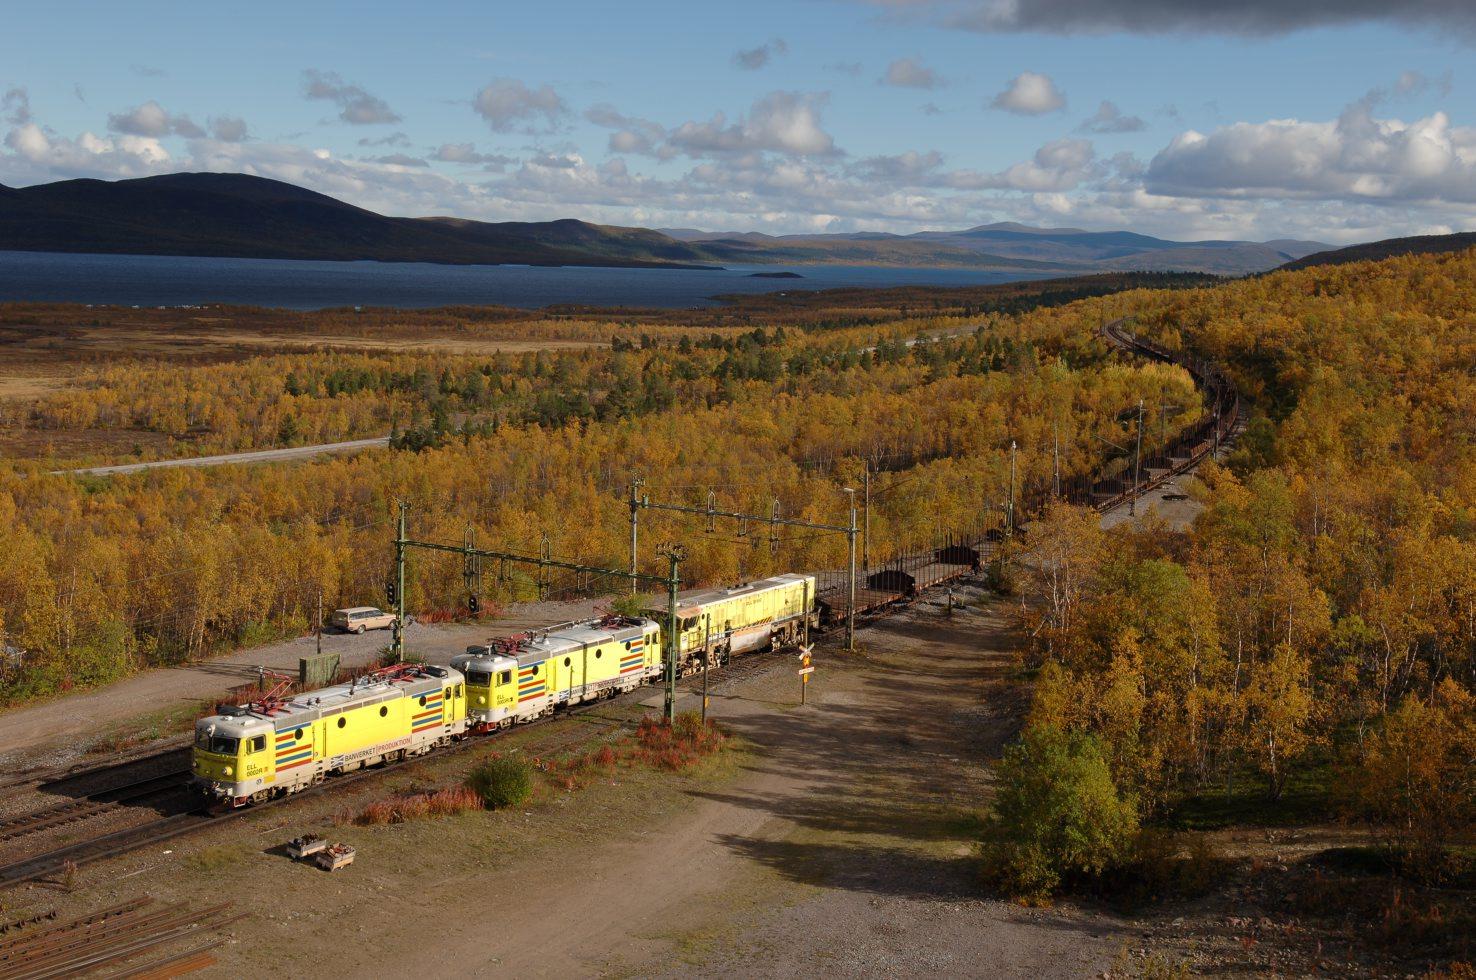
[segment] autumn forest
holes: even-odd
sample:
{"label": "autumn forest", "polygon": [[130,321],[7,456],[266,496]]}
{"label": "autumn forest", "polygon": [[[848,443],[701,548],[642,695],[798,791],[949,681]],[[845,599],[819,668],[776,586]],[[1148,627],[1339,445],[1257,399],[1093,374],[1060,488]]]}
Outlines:
{"label": "autumn forest", "polygon": [[[986,835],[996,877],[1017,894],[1047,895],[1136,861],[1146,827],[1211,825],[1235,807],[1271,807],[1293,819],[1337,815],[1365,822],[1409,873],[1434,882],[1456,875],[1476,810],[1476,383],[1476,255],[1471,252],[1280,272],[1236,281],[1117,282],[1069,296],[975,297],[942,306],[903,301],[837,313],[783,305],[693,323],[582,315],[405,325],[407,334],[512,339],[526,346],[479,353],[450,346],[306,346],[203,360],[142,359],[82,365],[72,383],[2,409],[4,427],[44,440],[73,432],[158,433],[208,453],[392,435],[392,448],[298,465],[159,470],[112,478],[49,473],[45,464],[14,462],[0,473],[0,634],[8,652],[2,699],[13,703],[308,629],[320,593],[330,606],[382,601],[396,501],[409,501],[417,537],[459,542],[469,529],[491,546],[620,567],[626,559],[625,493],[638,477],[653,496],[695,505],[714,497],[731,508],[837,522],[862,465],[875,473],[870,547],[878,559],[998,522],[1009,503],[1012,442],[1020,496],[1049,487],[1056,455],[1067,478],[1098,472],[1129,439],[1123,414],[1141,401],[1162,422],[1145,428],[1145,454],[1197,419],[1203,404],[1187,372],[1122,355],[1100,337],[1102,324],[1122,317],[1142,336],[1222,365],[1242,393],[1249,419],[1230,452],[1185,484],[1203,510],[1187,530],[1154,518],[1105,532],[1095,512],[1061,503],[1027,516],[994,581],[1019,607],[1027,640],[1020,667],[1033,690],[1027,726],[1001,765],[1002,793]],[[641,559],[654,569],[660,542],[682,541],[689,585],[791,569],[835,569],[845,560],[843,541],[787,531],[778,541],[708,532],[703,521],[651,516]],[[418,614],[466,615],[461,565],[429,558],[412,563],[407,601]],[[1041,837],[1038,787],[1077,781],[1082,795],[1064,806],[1091,817],[1086,843]],[[537,597],[535,580],[515,573],[486,584],[491,606]],[[103,461],[168,454],[157,441]]]}

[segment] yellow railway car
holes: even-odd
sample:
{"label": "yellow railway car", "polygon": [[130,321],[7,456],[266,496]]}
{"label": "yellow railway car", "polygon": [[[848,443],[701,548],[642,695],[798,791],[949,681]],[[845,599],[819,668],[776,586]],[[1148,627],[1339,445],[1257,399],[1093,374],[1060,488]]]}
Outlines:
{"label": "yellow railway car", "polygon": [[815,580],[813,576],[787,573],[733,587],[687,591],[678,595],[681,673],[689,673],[701,669],[701,652],[707,649],[711,666],[721,665],[733,656],[752,651],[796,645],[804,636],[807,628],[818,628]]}
{"label": "yellow railway car", "polygon": [[474,731],[483,732],[548,715],[561,706],[589,701],[634,689],[661,673],[660,627],[651,619],[609,616],[601,620],[566,624],[472,647],[452,659],[452,666],[467,677],[468,715]]}
{"label": "yellow railway car", "polygon": [[459,670],[435,666],[406,664],[353,681],[284,699],[268,697],[254,704],[228,708],[196,722],[192,777],[197,790],[217,802],[238,806],[296,792],[321,781],[328,775],[426,753],[467,732],[465,679]]}

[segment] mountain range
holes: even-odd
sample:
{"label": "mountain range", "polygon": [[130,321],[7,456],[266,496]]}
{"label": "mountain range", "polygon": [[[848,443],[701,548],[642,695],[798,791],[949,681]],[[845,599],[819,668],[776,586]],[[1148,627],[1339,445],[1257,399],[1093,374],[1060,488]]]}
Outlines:
{"label": "mountain range", "polygon": [[182,173],[110,182],[83,178],[21,188],[0,187],[0,250],[246,257],[288,259],[407,261],[455,264],[497,264],[700,267],[728,264],[859,264],[905,266],[942,266],[1067,275],[1107,271],[1175,270],[1235,275],[1264,271],[1329,248],[1321,243],[1289,240],[1173,242],[1127,231],[1093,232],[1073,228],[1045,229],[1010,223],[988,224],[961,231],[929,231],[906,235],[867,233],[770,236],[766,234],[604,226],[571,219],[542,222],[486,222],[448,217],[405,218],[385,216],[291,184],[245,174]]}

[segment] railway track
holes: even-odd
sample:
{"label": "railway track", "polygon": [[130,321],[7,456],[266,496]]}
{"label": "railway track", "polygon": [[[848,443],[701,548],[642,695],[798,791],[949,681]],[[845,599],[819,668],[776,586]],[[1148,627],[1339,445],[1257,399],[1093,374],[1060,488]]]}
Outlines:
{"label": "railway track", "polygon": [[[0,980],[48,980],[55,977],[70,977],[112,968],[174,942],[197,939],[243,918],[245,913],[233,913],[229,902],[195,909],[185,904],[157,905],[145,896],[110,907],[70,921],[26,930],[12,939],[0,941]],[[177,976],[214,962],[206,958],[207,951],[221,945],[225,940],[216,939],[113,976]]]}
{"label": "railway track", "polygon": [[122,808],[150,798],[183,791],[189,786],[190,770],[185,768],[167,772],[90,794],[80,798],[64,801],[35,812],[0,820],[0,843],[6,843],[29,835],[115,812]]}
{"label": "railway track", "polygon": [[82,781],[130,767],[145,765],[177,754],[186,759],[191,746],[188,738],[170,740],[162,746],[156,742],[144,748],[113,755],[105,762],[93,765],[75,763],[64,766],[31,769],[12,773],[0,779],[0,791],[22,787],[57,788],[64,784]]}

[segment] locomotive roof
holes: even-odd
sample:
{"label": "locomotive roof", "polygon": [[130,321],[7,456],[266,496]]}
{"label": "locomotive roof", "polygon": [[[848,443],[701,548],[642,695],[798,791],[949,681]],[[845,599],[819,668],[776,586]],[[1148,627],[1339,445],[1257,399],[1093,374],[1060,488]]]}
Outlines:
{"label": "locomotive roof", "polygon": [[[814,577],[795,573],[786,573],[734,586],[691,590],[678,594],[678,614],[683,617],[697,614],[703,606],[737,597],[754,595],[796,584]],[[812,587],[810,598],[814,599],[814,591]]]}
{"label": "locomotive roof", "polygon": [[520,643],[516,649],[498,649],[491,643],[468,648],[468,655],[490,657],[505,657],[515,659],[519,665],[540,662],[555,656],[586,648],[594,648],[608,642],[621,642],[643,635],[648,628],[654,624],[651,619],[620,619],[617,624],[607,625],[601,620],[591,620],[560,625],[537,632]]}
{"label": "locomotive roof", "polygon": [[462,681],[461,673],[455,669],[423,664],[420,675],[397,678],[366,678],[297,695],[266,711],[255,705],[244,706],[232,712],[217,714],[201,720],[218,725],[224,732],[239,728],[242,733],[263,728],[267,725],[277,729],[284,729],[341,713],[346,710],[441,690],[445,684]]}

